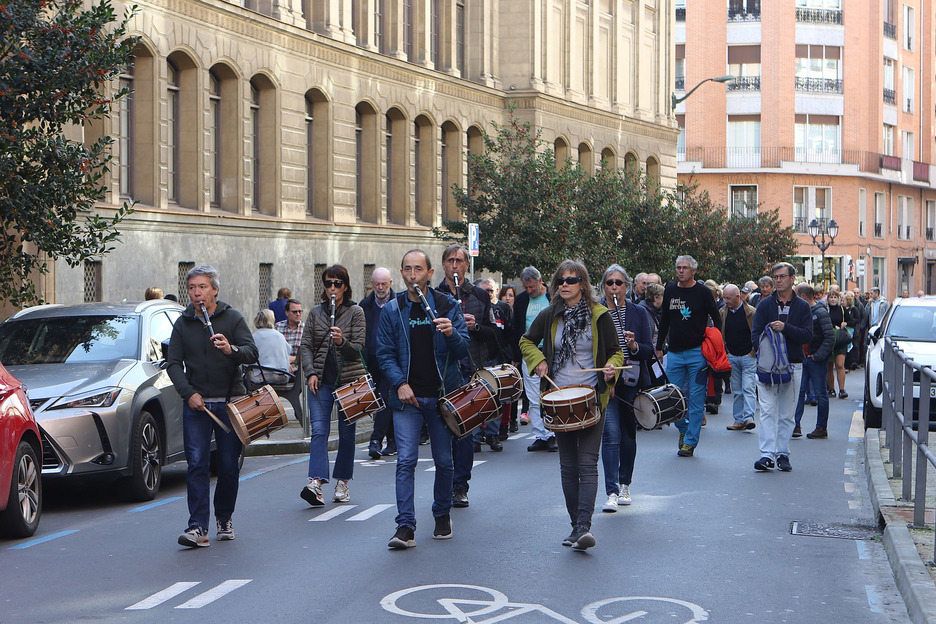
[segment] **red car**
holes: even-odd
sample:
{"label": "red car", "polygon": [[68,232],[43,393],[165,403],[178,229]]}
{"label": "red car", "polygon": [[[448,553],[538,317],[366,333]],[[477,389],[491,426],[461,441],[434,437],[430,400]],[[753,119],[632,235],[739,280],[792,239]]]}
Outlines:
{"label": "red car", "polygon": [[38,526],[42,508],[41,461],[42,454],[39,431],[27,397],[25,387],[0,364],[0,536],[14,538],[21,538],[33,535]]}

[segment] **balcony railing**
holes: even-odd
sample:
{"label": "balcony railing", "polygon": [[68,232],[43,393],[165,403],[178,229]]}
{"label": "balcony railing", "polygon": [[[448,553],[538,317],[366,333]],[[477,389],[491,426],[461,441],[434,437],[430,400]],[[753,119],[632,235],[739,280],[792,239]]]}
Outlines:
{"label": "balcony railing", "polygon": [[677,76],[675,79],[675,83],[674,87],[676,91],[685,91],[685,76]]}
{"label": "balcony railing", "polygon": [[887,155],[881,155],[880,160],[880,168],[885,169],[900,171],[901,169],[901,160],[899,157]]}
{"label": "balcony railing", "polygon": [[907,225],[897,224],[897,236],[898,240],[911,240],[912,230],[912,225]]}
{"label": "balcony railing", "polygon": [[884,103],[895,105],[896,104],[895,91],[894,89],[890,89],[884,88],[883,91],[883,99]]}
{"label": "balcony railing", "polygon": [[686,7],[676,7],[676,21],[680,21],[685,22],[686,18]]}
{"label": "balcony railing", "polygon": [[925,230],[925,235],[926,241],[930,241],[930,242],[934,241],[934,236],[936,228],[932,227],[927,227]]}
{"label": "balcony railing", "polygon": [[727,83],[727,91],[751,91],[753,92],[760,91],[760,86],[761,76],[741,76]]}
{"label": "balcony railing", "polygon": [[914,161],[913,164],[913,181],[929,182],[930,176],[930,166],[926,163]]}
{"label": "balcony railing", "polygon": [[761,18],[760,9],[735,9],[729,8],[727,18],[728,22],[760,22]]}
{"label": "balcony railing", "polygon": [[896,25],[888,22],[883,22],[883,30],[884,36],[894,40],[896,40]]}
{"label": "balcony railing", "polygon": [[[883,170],[906,171],[908,179],[911,174],[911,163],[896,157],[869,151],[836,149],[816,150],[792,147],[697,147],[687,146],[684,152],[680,152],[680,161],[701,162],[702,168],[780,168],[786,163],[810,163],[856,165],[862,173],[881,174]],[[919,182],[927,183],[921,170]],[[922,163],[921,167],[931,167],[926,163]]]}
{"label": "balcony railing", "polygon": [[842,10],[824,9],[796,8],[796,21],[805,23],[828,24],[839,25],[843,24]]}
{"label": "balcony railing", "polygon": [[805,217],[794,217],[793,222],[793,231],[797,233],[807,233],[807,229],[808,221]]}
{"label": "balcony railing", "polygon": [[795,90],[802,92],[843,94],[843,79],[832,79],[803,77],[797,76],[795,79]]}
{"label": "balcony railing", "polygon": [[883,224],[881,223],[875,223],[874,226],[874,237],[878,238],[882,238],[883,236]]}

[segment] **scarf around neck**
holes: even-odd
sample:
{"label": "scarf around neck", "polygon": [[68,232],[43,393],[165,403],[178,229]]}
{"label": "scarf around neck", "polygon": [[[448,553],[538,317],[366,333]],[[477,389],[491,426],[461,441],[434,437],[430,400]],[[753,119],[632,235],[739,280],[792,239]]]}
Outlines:
{"label": "scarf around neck", "polygon": [[578,340],[584,333],[591,319],[591,310],[587,301],[583,298],[574,307],[567,307],[563,310],[562,315],[564,324],[561,339],[560,347],[554,358],[554,371],[558,371],[573,358]]}

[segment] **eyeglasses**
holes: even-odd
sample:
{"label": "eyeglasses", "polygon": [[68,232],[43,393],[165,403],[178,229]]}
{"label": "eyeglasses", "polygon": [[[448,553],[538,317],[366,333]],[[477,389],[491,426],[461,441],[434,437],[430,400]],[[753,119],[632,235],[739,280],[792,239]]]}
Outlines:
{"label": "eyeglasses", "polygon": [[777,274],[775,275],[771,275],[772,279],[776,280],[782,278],[788,278],[792,276],[789,274]]}
{"label": "eyeglasses", "polygon": [[610,279],[605,281],[605,285],[610,286],[621,286],[625,284],[625,282],[619,279]]}
{"label": "eyeglasses", "polygon": [[322,281],[326,289],[331,287],[340,288],[344,285],[344,281],[339,279],[333,280],[326,279]]}
{"label": "eyeglasses", "polygon": [[575,276],[569,276],[571,277],[558,278],[557,281],[558,285],[567,284],[572,285],[580,283],[582,280],[582,278]]}

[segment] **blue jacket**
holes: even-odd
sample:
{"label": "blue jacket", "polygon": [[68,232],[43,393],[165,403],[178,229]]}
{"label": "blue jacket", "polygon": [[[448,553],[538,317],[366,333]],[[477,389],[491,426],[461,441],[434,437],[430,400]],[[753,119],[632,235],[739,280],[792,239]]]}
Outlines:
{"label": "blue jacket", "polygon": [[[404,290],[385,306],[381,314],[377,330],[377,361],[383,374],[393,390],[388,398],[390,409],[401,410],[403,406],[396,391],[402,384],[407,383],[410,364],[410,332],[409,321],[412,303],[408,296],[408,291]],[[443,386],[440,390],[440,397],[462,386],[462,378],[459,368],[459,360],[467,357],[470,338],[461,309],[452,297],[428,287],[426,297],[436,316],[445,316],[452,321],[454,331],[451,336],[445,336],[440,332],[433,330],[433,341],[437,370]]]}
{"label": "blue jacket", "polygon": [[[803,346],[811,341],[813,334],[813,320],[809,305],[799,297],[794,294],[789,305],[790,310],[782,332],[786,343],[790,363],[802,363],[804,357]],[[757,349],[760,342],[760,338],[766,326],[772,321],[779,320],[778,301],[775,293],[769,297],[761,299],[756,308],[752,325],[752,348]]]}

